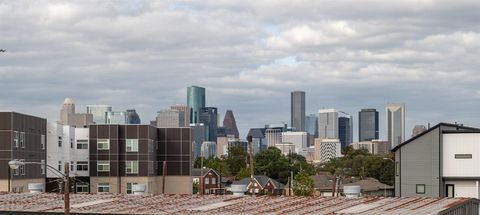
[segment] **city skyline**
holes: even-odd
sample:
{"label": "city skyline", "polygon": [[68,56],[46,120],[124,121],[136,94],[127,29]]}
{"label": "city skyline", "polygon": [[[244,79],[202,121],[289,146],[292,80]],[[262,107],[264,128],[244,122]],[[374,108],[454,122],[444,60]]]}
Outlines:
{"label": "city skyline", "polygon": [[[346,1],[332,2],[280,1],[268,4],[248,1],[224,3],[212,2],[204,3],[171,1],[123,3],[113,5],[106,3],[44,2],[4,2],[0,4],[0,11],[11,11],[1,15],[0,28],[6,30],[0,39],[0,61],[0,74],[1,110],[12,110],[43,117],[51,121],[58,120],[58,109],[66,96],[76,101],[76,112],[84,112],[87,104],[107,104],[117,110],[136,109],[144,124],[154,119],[158,111],[176,104],[186,104],[186,86],[197,85],[207,88],[206,107],[217,107],[220,114],[229,109],[234,111],[241,138],[245,138],[249,128],[259,128],[268,123],[290,122],[290,91],[300,89],[306,92],[306,114],[317,113],[320,108],[334,108],[352,114],[354,118],[354,142],[358,137],[357,113],[363,108],[375,108],[379,110],[380,138],[385,140],[385,104],[392,102],[404,103],[407,107],[405,133],[410,135],[413,125],[442,122],[458,122],[465,125],[478,126],[480,99],[478,69],[479,24],[473,21],[480,19],[478,2],[447,2],[413,1],[398,3],[379,1],[355,2]],[[381,8],[371,12],[370,7]]]}

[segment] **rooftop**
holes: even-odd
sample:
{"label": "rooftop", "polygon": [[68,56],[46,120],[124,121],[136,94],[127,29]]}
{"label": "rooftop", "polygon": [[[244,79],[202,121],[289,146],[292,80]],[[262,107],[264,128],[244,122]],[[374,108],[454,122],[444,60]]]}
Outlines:
{"label": "rooftop", "polygon": [[[451,210],[469,203],[475,203],[478,209],[478,200],[463,198],[430,198],[412,197],[390,198],[349,198],[319,197],[284,197],[262,196],[252,197],[248,196],[242,197],[228,195],[224,196],[206,195],[202,196],[198,195],[129,195],[107,194],[72,194],[71,199],[71,213],[90,214],[96,213],[113,214],[232,214],[341,214],[437,214],[447,210]],[[0,197],[0,213],[13,212],[29,212],[54,214],[63,212],[63,204],[62,195],[50,193],[33,194],[29,193],[15,194],[2,193]]]}

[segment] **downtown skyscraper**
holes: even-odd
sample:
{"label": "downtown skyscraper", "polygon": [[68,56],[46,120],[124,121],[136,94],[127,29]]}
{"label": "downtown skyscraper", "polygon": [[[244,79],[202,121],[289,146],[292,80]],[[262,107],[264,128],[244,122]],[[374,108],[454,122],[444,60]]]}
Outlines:
{"label": "downtown skyscraper", "polygon": [[297,131],[305,131],[305,92],[301,91],[294,91],[292,92],[291,93],[291,126]]}
{"label": "downtown skyscraper", "polygon": [[362,109],[359,113],[359,140],[360,142],[364,141],[368,141],[375,140],[379,139],[379,112],[375,109]]}
{"label": "downtown skyscraper", "polygon": [[334,109],[320,109],[319,111],[318,126],[318,138],[323,139],[338,139],[339,137],[339,128],[338,111]]}
{"label": "downtown skyscraper", "polygon": [[187,88],[187,106],[190,107],[190,123],[199,123],[200,109],[205,107],[206,102],[205,89],[205,88],[197,86],[191,86]]}
{"label": "downtown skyscraper", "polygon": [[340,111],[341,115],[338,119],[338,127],[339,139],[341,143],[341,147],[342,149],[350,145],[353,141],[353,117],[350,115],[346,113]]}
{"label": "downtown skyscraper", "polygon": [[388,140],[391,145],[392,149],[393,148],[398,145],[405,141],[405,105],[403,104],[394,103],[390,103],[386,105],[386,122],[387,136]]}

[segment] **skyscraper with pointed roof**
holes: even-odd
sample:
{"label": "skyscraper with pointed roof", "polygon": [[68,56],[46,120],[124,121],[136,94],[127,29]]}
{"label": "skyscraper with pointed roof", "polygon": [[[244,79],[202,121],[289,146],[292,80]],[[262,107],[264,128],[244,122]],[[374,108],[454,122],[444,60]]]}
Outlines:
{"label": "skyscraper with pointed roof", "polygon": [[227,133],[234,135],[237,138],[239,138],[239,132],[237,127],[235,118],[232,110],[227,110],[224,118],[223,125],[227,130]]}

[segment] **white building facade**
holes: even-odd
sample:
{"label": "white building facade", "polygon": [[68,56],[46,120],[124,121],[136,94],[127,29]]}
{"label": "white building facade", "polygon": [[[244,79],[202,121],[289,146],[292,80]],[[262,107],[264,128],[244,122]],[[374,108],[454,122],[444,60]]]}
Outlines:
{"label": "white building facade", "polygon": [[282,143],[287,144],[285,143],[290,143],[294,145],[295,145],[295,153],[299,154],[302,150],[308,148],[308,137],[307,132],[282,132]]}
{"label": "white building facade", "polygon": [[334,158],[341,157],[341,144],[339,139],[316,139],[315,142],[315,160],[319,162],[320,163],[325,163],[329,161]]}
{"label": "white building facade", "polygon": [[339,137],[339,128],[338,111],[334,109],[320,109],[318,113],[319,114],[318,123],[318,138],[323,139],[330,138],[334,139],[338,139]]}
{"label": "white building facade", "polygon": [[[77,128],[57,123],[47,123],[47,164],[59,171],[63,173],[65,162],[69,162],[70,166],[70,177],[74,178],[74,191],[80,193],[89,193],[89,128]],[[53,182],[62,176],[56,171],[47,168],[47,191],[58,191],[58,183]]]}

